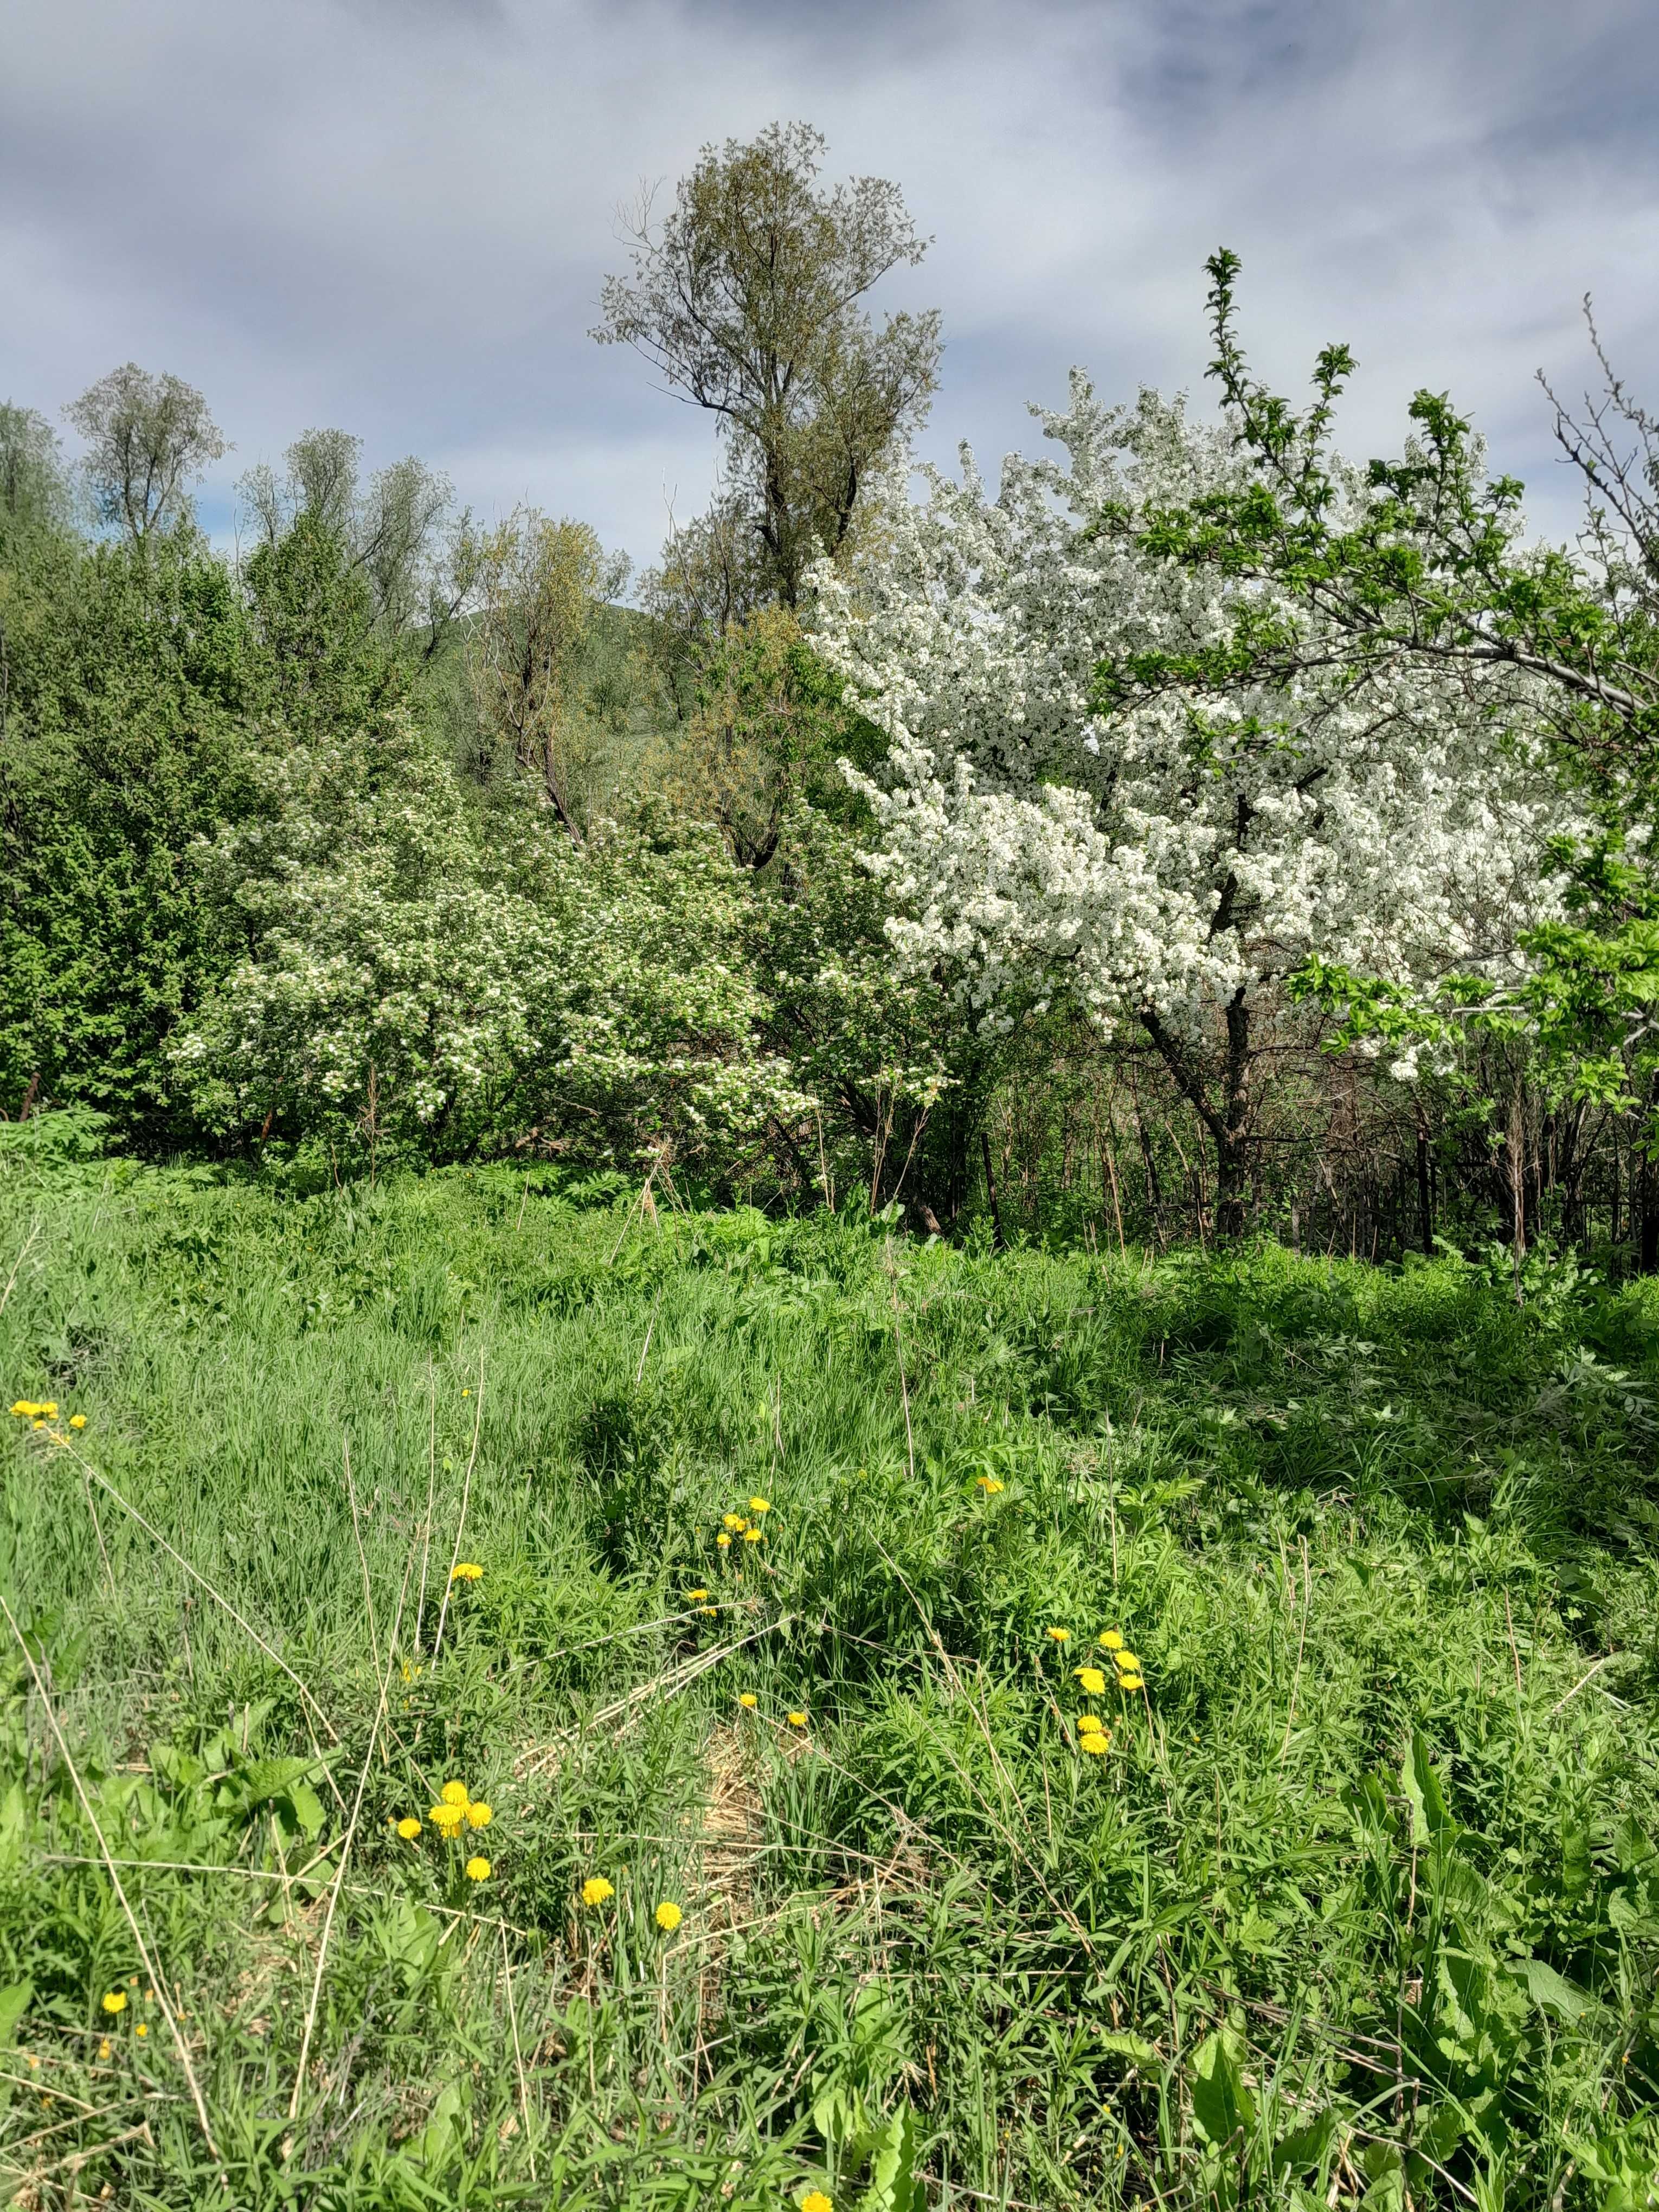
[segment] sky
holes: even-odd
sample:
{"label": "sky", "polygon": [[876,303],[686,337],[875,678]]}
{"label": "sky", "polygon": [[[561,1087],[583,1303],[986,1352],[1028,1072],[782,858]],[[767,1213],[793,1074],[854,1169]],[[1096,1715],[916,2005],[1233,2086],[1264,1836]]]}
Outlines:
{"label": "sky", "polygon": [[1577,495],[1554,454],[1538,368],[1576,398],[1592,370],[1580,312],[1587,290],[1620,371],[1659,405],[1659,9],[1645,0],[0,0],[0,399],[58,411],[91,381],[127,358],[198,385],[234,447],[199,493],[201,519],[219,537],[234,529],[235,477],[313,425],[359,433],[368,466],[419,453],[484,518],[526,502],[584,519],[641,563],[708,497],[715,464],[711,419],[660,389],[638,356],[590,341],[604,276],[625,266],[617,211],[647,184],[669,193],[704,145],[801,118],[829,138],[828,176],[873,173],[896,179],[931,249],[921,267],[889,279],[878,303],[943,309],[943,382],[920,451],[945,464],[965,437],[987,466],[1039,439],[1027,403],[1059,404],[1075,362],[1113,399],[1147,385],[1203,391],[1205,256],[1223,243],[1243,256],[1243,335],[1260,368],[1297,388],[1321,343],[1346,338],[1360,362],[1341,436],[1356,456],[1395,450],[1413,389],[1448,390],[1486,435],[1493,463],[1526,478],[1534,528],[1559,537],[1574,528]]}

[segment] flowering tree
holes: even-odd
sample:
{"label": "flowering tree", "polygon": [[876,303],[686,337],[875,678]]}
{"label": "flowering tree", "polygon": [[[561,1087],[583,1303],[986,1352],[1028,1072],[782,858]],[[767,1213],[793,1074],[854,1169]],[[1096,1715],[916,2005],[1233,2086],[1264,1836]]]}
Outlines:
{"label": "flowering tree", "polygon": [[1107,1034],[1132,1024],[1160,1055],[1215,1145],[1218,1225],[1241,1227],[1266,1013],[1282,999],[1282,981],[1316,953],[1370,974],[1401,977],[1501,962],[1552,894],[1540,855],[1564,810],[1547,769],[1524,672],[1382,659],[1361,669],[1304,654],[1292,680],[1120,688],[1111,672],[1147,659],[1224,647],[1244,597],[1271,615],[1270,589],[1160,556],[1135,530],[1099,524],[1190,505],[1239,479],[1232,438],[1148,392],[1131,409],[1104,410],[1077,374],[1066,411],[1040,417],[1064,461],[1011,459],[994,501],[966,453],[960,483],[932,473],[921,505],[892,485],[878,549],[853,579],[820,567],[816,642],[891,745],[883,778],[858,777],[880,825],[875,867],[891,902],[888,934],[902,964],[934,974],[992,1026],[1069,994]]}
{"label": "flowering tree", "polygon": [[1212,364],[1235,434],[1231,478],[1134,511],[1117,502],[1103,510],[1099,525],[1152,558],[1230,582],[1224,629],[1198,645],[1176,639],[1119,659],[1102,674],[1115,702],[1318,682],[1360,690],[1376,672],[1429,670],[1540,727],[1580,814],[1552,851],[1563,895],[1519,939],[1525,961],[1509,975],[1445,973],[1431,991],[1328,957],[1310,960],[1296,987],[1340,1013],[1346,1038],[1456,1048],[1472,1034],[1525,1039],[1551,1090],[1642,1116],[1641,1267],[1659,1268],[1659,422],[1616,374],[1585,306],[1601,385],[1575,416],[1548,388],[1558,441],[1586,490],[1584,526],[1573,549],[1528,543],[1521,528],[1519,482],[1486,475],[1480,441],[1445,395],[1418,391],[1403,450],[1354,473],[1333,452],[1334,407],[1357,365],[1345,344],[1322,349],[1302,407],[1263,384],[1251,368],[1237,328],[1237,256],[1223,249],[1208,260]]}

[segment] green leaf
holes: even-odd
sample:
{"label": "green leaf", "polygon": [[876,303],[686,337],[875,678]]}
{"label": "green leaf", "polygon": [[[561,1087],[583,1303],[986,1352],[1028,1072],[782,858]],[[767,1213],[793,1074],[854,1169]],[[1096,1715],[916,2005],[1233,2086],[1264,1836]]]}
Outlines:
{"label": "green leaf", "polygon": [[1155,2046],[1143,2038],[1131,2032],[1107,2032],[1100,2037],[1101,2048],[1108,2054],[1123,2057],[1137,2066],[1145,2067],[1157,2063],[1158,2055]]}
{"label": "green leaf", "polygon": [[1532,2001],[1541,2008],[1555,2010],[1565,2021],[1572,2021],[1597,2008],[1595,2001],[1586,1991],[1565,1978],[1543,1960],[1533,1957],[1525,1962],[1523,1972]]}
{"label": "green leaf", "polygon": [[1437,1850],[1449,1849],[1455,1842],[1460,1831],[1449,1813],[1427,1740],[1415,1730],[1401,1770],[1401,1787],[1412,1809],[1411,1842],[1417,1847],[1431,1846]]}
{"label": "green leaf", "polygon": [[861,2212],[921,2212],[922,2193],[915,2171],[917,2143],[915,2114],[906,2100],[889,2119],[877,2138],[871,2159],[871,2183],[861,2201]]}
{"label": "green leaf", "polygon": [[196,1755],[173,1745],[163,1742],[152,1745],[149,1754],[150,1765],[156,1776],[176,1788],[191,1788],[205,1778],[208,1769]]}
{"label": "green leaf", "polygon": [[1335,2109],[1327,2108],[1310,2120],[1288,2131],[1273,2148],[1273,2163],[1275,2172],[1285,2174],[1300,2174],[1320,2166],[1335,2135],[1340,2119]]}
{"label": "green leaf", "polygon": [[33,1986],[31,1981],[26,1980],[0,1989],[0,2048],[9,2046],[33,1995]]}
{"label": "green leaf", "polygon": [[287,1799],[302,1831],[308,1838],[314,1838],[320,1832],[325,1816],[322,1803],[307,1783],[301,1781],[293,1784],[287,1792]]}
{"label": "green leaf", "polygon": [[1192,2063],[1192,2095],[1194,2124],[1201,2138],[1213,2146],[1227,2145],[1255,2127],[1255,2102],[1243,2081],[1232,2046],[1236,2039],[1226,2031],[1219,2031],[1206,2038],[1195,2052]]}
{"label": "green leaf", "polygon": [[295,1757],[281,1757],[251,1760],[234,1778],[249,1804],[290,1796],[294,1784],[301,1782],[313,1771],[314,1760]]}
{"label": "green leaf", "polygon": [[1245,1952],[1254,1954],[1271,1950],[1280,1930],[1279,1923],[1261,1914],[1253,1902],[1248,1905],[1236,1932],[1236,1941]]}
{"label": "green leaf", "polygon": [[10,1868],[21,1858],[30,1825],[29,1809],[21,1784],[13,1780],[0,1796],[0,1867]]}
{"label": "green leaf", "polygon": [[453,2084],[443,2087],[434,2106],[427,2126],[410,2146],[416,2158],[428,2169],[441,2168],[448,2162],[460,2145],[464,2133],[464,2102],[460,2089]]}
{"label": "green leaf", "polygon": [[1614,1832],[1613,1846],[1616,1857],[1621,1870],[1632,1871],[1650,1865],[1659,1854],[1651,1840],[1633,1818],[1627,1815],[1619,1825]]}
{"label": "green leaf", "polygon": [[1366,2148],[1360,2162],[1370,2183],[1360,2202],[1362,2212],[1403,2212],[1406,2201],[1406,2178],[1401,2152],[1391,2144],[1373,2144]]}
{"label": "green leaf", "polygon": [[1561,1823],[1561,1881],[1563,1894],[1569,1899],[1577,1899],[1589,1888],[1593,1877],[1590,1837],[1583,1819],[1565,1814]]}
{"label": "green leaf", "polygon": [[1449,2099],[1419,2109],[1414,2132],[1414,2150],[1425,2154],[1428,2159],[1440,2162],[1448,2160],[1463,2141],[1476,2131],[1469,2114],[1454,2100]]}
{"label": "green leaf", "polygon": [[865,2125],[862,2101],[856,2092],[838,2082],[822,2092],[814,2100],[811,2108],[812,2124],[825,2145],[839,2149],[850,2145]]}

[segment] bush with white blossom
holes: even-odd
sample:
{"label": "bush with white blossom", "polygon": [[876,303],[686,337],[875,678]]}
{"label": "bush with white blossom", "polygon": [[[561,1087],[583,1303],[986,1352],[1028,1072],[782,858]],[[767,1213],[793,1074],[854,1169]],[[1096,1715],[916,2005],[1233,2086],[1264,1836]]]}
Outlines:
{"label": "bush with white blossom", "polygon": [[747,962],[744,890],[713,830],[652,817],[601,826],[580,854],[555,826],[483,814],[417,725],[392,714],[371,732],[307,745],[276,744],[261,767],[266,803],[256,819],[203,848],[199,861],[251,948],[178,1039],[174,1066],[204,1121],[225,1131],[448,1158],[523,1136],[583,1157],[627,1158],[668,1141],[684,1152],[741,1143],[776,1115],[807,1110],[789,1066],[761,1041],[768,1006]]}

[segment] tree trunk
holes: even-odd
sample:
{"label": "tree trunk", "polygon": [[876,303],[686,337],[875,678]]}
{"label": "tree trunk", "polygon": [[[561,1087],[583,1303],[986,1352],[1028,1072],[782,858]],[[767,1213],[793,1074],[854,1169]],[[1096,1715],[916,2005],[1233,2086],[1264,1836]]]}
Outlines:
{"label": "tree trunk", "polygon": [[1212,1100],[1203,1074],[1182,1041],[1169,1031],[1155,1012],[1143,1009],[1141,1022],[1182,1091],[1216,1146],[1215,1231],[1218,1241],[1237,1241],[1243,1234],[1249,1175],[1249,1077],[1250,1062],[1249,1012],[1242,985],[1224,1008],[1226,1046],[1221,1073],[1219,1105]]}
{"label": "tree trunk", "polygon": [[988,1199],[994,1226],[994,1248],[1000,1251],[1006,1248],[993,1169],[991,1150],[987,1132],[981,1127],[981,1142]]}
{"label": "tree trunk", "polygon": [[1215,1215],[1217,1236],[1220,1241],[1236,1241],[1243,1234],[1245,1198],[1248,1182],[1247,1148],[1241,1131],[1217,1134],[1218,1163]]}
{"label": "tree trunk", "polygon": [[1432,1258],[1434,1251],[1433,1214],[1428,1139],[1425,1125],[1419,1118],[1416,1133],[1416,1165],[1422,1249],[1425,1256]]}
{"label": "tree trunk", "polygon": [[1241,985],[1226,1009],[1227,1046],[1223,1129],[1217,1132],[1218,1159],[1217,1228],[1218,1237],[1234,1242],[1243,1235],[1244,1201],[1248,1179],[1249,1015]]}

